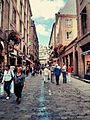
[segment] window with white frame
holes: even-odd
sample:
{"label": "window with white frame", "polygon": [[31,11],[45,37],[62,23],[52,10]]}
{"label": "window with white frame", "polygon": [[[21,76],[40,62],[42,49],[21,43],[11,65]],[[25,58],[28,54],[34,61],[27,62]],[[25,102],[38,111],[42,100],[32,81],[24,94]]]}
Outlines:
{"label": "window with white frame", "polygon": [[71,40],[72,38],[72,31],[68,32],[66,32],[66,39]]}
{"label": "window with white frame", "polygon": [[72,27],[72,19],[66,19],[66,27]]}

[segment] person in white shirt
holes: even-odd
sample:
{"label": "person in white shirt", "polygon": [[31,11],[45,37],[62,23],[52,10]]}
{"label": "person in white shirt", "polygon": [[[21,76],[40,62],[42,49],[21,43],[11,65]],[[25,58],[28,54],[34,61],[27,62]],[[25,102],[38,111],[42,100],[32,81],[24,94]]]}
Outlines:
{"label": "person in white shirt", "polygon": [[43,72],[44,78],[44,83],[47,82],[48,82],[48,78],[50,77],[50,69],[49,71],[48,66],[46,66]]}
{"label": "person in white shirt", "polygon": [[67,68],[64,62],[63,64],[62,71],[63,79],[63,83],[67,83],[67,80],[66,75],[67,71],[66,70]]}
{"label": "person in white shirt", "polygon": [[6,69],[5,69],[3,77],[2,84],[4,83],[4,90],[6,91],[7,95],[6,99],[8,100],[10,97],[10,87],[12,80],[12,75],[14,78],[14,74],[13,71],[10,71],[10,66],[8,65],[6,65]]}

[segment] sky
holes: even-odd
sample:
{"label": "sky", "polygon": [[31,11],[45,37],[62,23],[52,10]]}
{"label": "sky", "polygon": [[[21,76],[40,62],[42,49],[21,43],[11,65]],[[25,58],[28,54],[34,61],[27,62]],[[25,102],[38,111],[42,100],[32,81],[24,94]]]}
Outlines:
{"label": "sky", "polygon": [[34,20],[36,28],[37,36],[38,36],[39,44],[40,45],[48,46],[48,45],[50,38],[52,26],[55,20],[55,14],[58,13],[59,10],[64,7],[65,3],[69,0],[30,0],[31,9],[32,11],[32,16],[33,14],[32,19]]}

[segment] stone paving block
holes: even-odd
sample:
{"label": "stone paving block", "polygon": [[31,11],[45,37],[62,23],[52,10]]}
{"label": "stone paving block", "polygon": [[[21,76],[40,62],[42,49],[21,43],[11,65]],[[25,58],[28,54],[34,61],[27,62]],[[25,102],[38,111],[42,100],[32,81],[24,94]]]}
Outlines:
{"label": "stone paving block", "polygon": [[[0,98],[0,120],[90,120],[90,96],[89,94],[90,90],[88,84],[74,80],[69,84],[70,83],[66,84],[60,83],[59,87],[58,85],[57,87],[56,84],[48,83],[44,85],[43,80],[38,76],[36,77],[29,78],[32,80],[27,79],[26,82],[27,87],[25,88],[24,89],[23,94],[22,101],[20,105],[16,105],[15,101],[16,97],[14,96],[12,96],[10,100],[6,101],[4,96],[1,100],[1,96]],[[50,90],[52,94],[50,95],[49,96],[49,92]]]}

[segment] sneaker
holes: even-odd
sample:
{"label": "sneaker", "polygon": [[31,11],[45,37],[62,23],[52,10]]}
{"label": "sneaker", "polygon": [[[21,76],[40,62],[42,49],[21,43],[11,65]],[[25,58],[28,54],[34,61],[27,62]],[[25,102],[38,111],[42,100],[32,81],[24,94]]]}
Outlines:
{"label": "sneaker", "polygon": [[7,96],[6,99],[7,100],[11,98]]}

